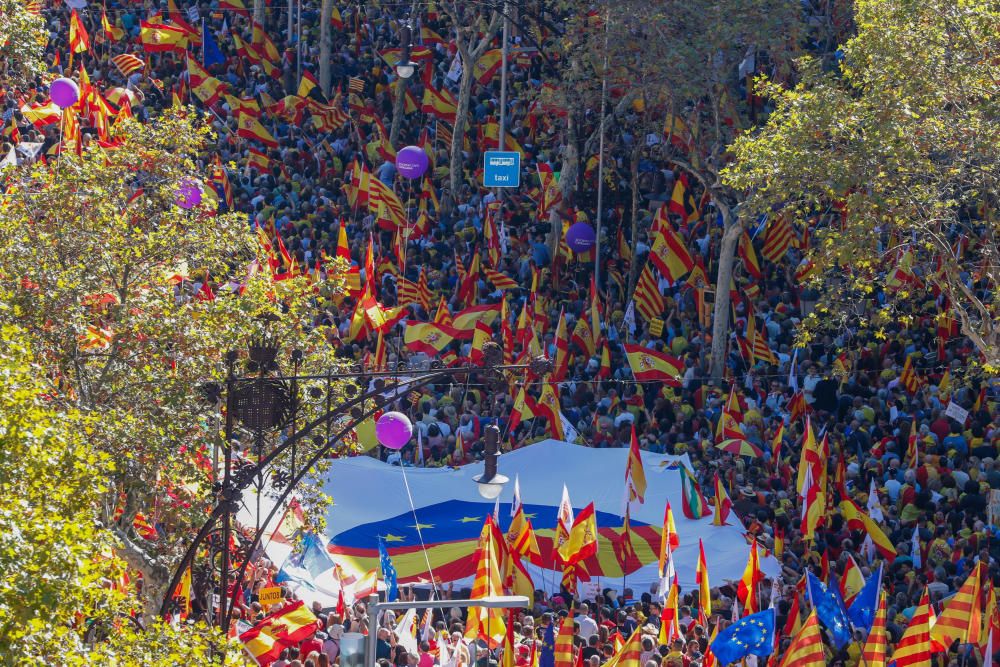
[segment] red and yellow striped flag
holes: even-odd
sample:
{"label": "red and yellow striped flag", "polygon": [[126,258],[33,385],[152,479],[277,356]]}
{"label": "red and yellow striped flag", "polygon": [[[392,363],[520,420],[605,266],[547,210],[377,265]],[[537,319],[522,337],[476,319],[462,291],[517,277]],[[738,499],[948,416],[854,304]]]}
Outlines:
{"label": "red and yellow striped flag", "polygon": [[979,643],[983,614],[982,586],[983,562],[979,562],[962,586],[946,605],[931,630],[931,636],[943,645],[949,647],[956,639],[962,644]]}
{"label": "red and yellow striped flag", "polygon": [[822,636],[819,627],[819,623],[814,609],[809,615],[806,621],[786,651],[779,667],[822,667],[826,665]]}
{"label": "red and yellow striped flag", "polygon": [[[504,595],[499,566],[503,549],[502,538],[498,539],[498,530],[493,521],[492,514],[488,514],[479,539],[478,560],[470,598],[474,600]],[[468,622],[465,637],[469,639],[482,638],[492,648],[499,647],[506,632],[503,610],[478,607],[470,607],[468,611]]]}
{"label": "red and yellow striped flag", "polygon": [[925,586],[920,602],[904,634],[896,646],[891,658],[897,667],[905,667],[929,665],[932,656],[930,630],[930,620],[932,612],[927,589]]}
{"label": "red and yellow striped flag", "polygon": [[609,661],[605,663],[603,667],[643,667],[643,662],[641,656],[643,651],[642,642],[642,631],[641,626],[636,628],[632,635],[621,647]]}
{"label": "red and yellow striped flag", "polygon": [[879,593],[879,603],[874,620],[862,653],[863,660],[868,667],[885,667],[887,650],[886,619],[886,611],[885,590]]}
{"label": "red and yellow striped flag", "polygon": [[555,639],[554,652],[555,667],[573,667],[574,663],[573,649],[574,643],[574,620],[571,615],[567,615],[563,620],[559,627],[557,635]]}

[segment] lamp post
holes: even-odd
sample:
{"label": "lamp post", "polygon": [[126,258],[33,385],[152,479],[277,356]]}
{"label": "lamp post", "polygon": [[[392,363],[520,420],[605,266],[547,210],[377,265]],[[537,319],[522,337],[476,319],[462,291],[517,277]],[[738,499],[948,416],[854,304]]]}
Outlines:
{"label": "lamp post", "polygon": [[[278,361],[280,348],[275,337],[268,334],[251,341],[245,357],[234,350],[225,355],[228,368],[225,383],[202,389],[213,404],[226,405],[221,447],[223,455],[221,477],[213,486],[212,509],[176,567],[166,591],[175,591],[183,574],[192,567],[196,587],[206,591],[205,607],[219,609],[212,617],[219,626],[228,630],[233,609],[229,581],[242,581],[253,554],[262,546],[263,528],[271,525],[296,487],[321,460],[340,447],[361,422],[386,409],[402,395],[435,383],[476,373],[489,386],[504,387],[509,374],[528,370],[537,377],[552,371],[552,361],[539,357],[524,365],[504,365],[502,348],[491,342],[484,345],[484,365],[443,368],[437,365],[425,371],[408,371],[408,378],[400,378],[399,371],[372,372],[359,367],[332,369],[317,375],[301,374],[302,352],[293,349],[291,374],[284,374]],[[275,500],[269,513],[258,510],[249,536],[235,535],[232,541],[235,514],[242,508],[244,493],[254,486],[258,499],[268,486]],[[494,471],[499,439],[498,431],[492,436],[493,474],[486,479],[491,484],[501,484]],[[161,605],[160,616],[168,616],[178,604],[169,594]],[[335,396],[334,385],[343,380],[343,396]],[[274,316],[262,316],[261,320],[272,321]],[[237,372],[245,365],[247,374]]]}
{"label": "lamp post", "polygon": [[484,458],[484,472],[472,478],[477,482],[479,493],[484,499],[495,500],[501,493],[504,485],[509,481],[508,477],[498,473],[498,466],[500,431],[496,425],[492,424],[486,427],[484,434],[484,443],[485,447]]}

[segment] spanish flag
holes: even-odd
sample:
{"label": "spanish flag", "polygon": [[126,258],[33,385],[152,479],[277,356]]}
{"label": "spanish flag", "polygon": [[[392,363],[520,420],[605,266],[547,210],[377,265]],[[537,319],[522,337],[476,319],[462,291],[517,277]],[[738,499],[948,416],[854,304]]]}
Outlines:
{"label": "spanish flag", "polygon": [[502,60],[502,51],[499,49],[493,49],[483,54],[475,63],[473,69],[473,73],[477,81],[481,85],[487,85],[497,73],[500,69]]}
{"label": "spanish flag", "polygon": [[747,564],[738,585],[737,595],[738,599],[743,605],[743,613],[750,614],[760,611],[757,590],[758,584],[764,579],[764,575],[760,568],[756,539],[751,543]]}
{"label": "spanish flag", "polygon": [[678,280],[694,268],[694,263],[688,250],[678,233],[668,223],[662,225],[655,235],[650,252],[649,258],[656,266],[659,271],[672,282]]}
{"label": "spanish flag", "polygon": [[623,343],[628,362],[636,382],[653,381],[661,381],[673,386],[679,386],[683,365],[681,359],[639,345]]}
{"label": "spanish flag", "polygon": [[568,568],[597,554],[598,550],[598,535],[594,503],[592,502],[577,515],[574,521],[567,541],[558,548],[559,556]]}
{"label": "spanish flag", "polygon": [[558,397],[552,383],[545,382],[541,393],[535,405],[535,415],[545,417],[548,421],[552,437],[557,440],[565,440],[565,435],[563,429],[560,406]]}
{"label": "spanish flag", "polygon": [[225,89],[224,84],[218,79],[212,76],[194,59],[189,55],[187,59],[187,65],[190,81],[191,91],[204,103],[210,106],[216,103],[219,99],[221,94]]}
{"label": "spanish flag", "polygon": [[278,148],[278,142],[260,122],[257,118],[249,114],[242,113],[238,115],[238,128],[237,135],[244,138],[256,140],[271,148]]}
{"label": "spanish flag", "polygon": [[155,24],[150,22],[142,21],[140,25],[140,40],[146,52],[172,52],[184,53],[188,45],[187,33],[179,27],[165,24]]}
{"label": "spanish flag", "polygon": [[452,94],[448,91],[444,89],[436,89],[432,86],[425,83],[425,87],[421,104],[421,111],[437,118],[451,123],[455,122],[457,107],[457,102]]}
{"label": "spanish flag", "polygon": [[103,31],[106,39],[116,41],[121,40],[125,35],[125,31],[121,28],[114,26],[110,23],[104,10],[102,10],[101,22]]}
{"label": "spanish flag", "polygon": [[267,34],[263,26],[257,22],[253,20],[252,42],[253,46],[272,63],[277,63],[280,59],[280,54],[277,48],[271,39]]}
{"label": "spanish flag", "polygon": [[661,580],[666,573],[667,568],[668,552],[675,550],[679,547],[679,539],[671,507],[668,500],[665,507],[664,519],[661,529],[658,563],[658,576]]}
{"label": "spanish flag", "polygon": [[642,461],[634,424],[634,422],[631,428],[631,440],[625,475],[626,485],[628,493],[629,502],[638,500],[639,503],[644,503],[644,497],[647,486],[647,482]]}
{"label": "spanish flag", "polygon": [[485,360],[485,356],[483,351],[485,343],[492,341],[492,331],[489,326],[481,322],[477,322],[473,334],[470,352],[470,358],[473,363],[481,366]]}
{"label": "spanish flag", "polygon": [[535,418],[534,407],[535,403],[533,398],[525,392],[524,387],[520,387],[511,410],[509,425],[508,430],[512,433],[522,421]]}
{"label": "spanish flag", "polygon": [[897,552],[892,542],[877,523],[851,499],[845,497],[840,504],[841,513],[851,530],[861,530],[867,533],[871,538],[877,551],[890,563],[895,559]]}
{"label": "spanish flag", "polygon": [[519,507],[512,520],[506,535],[509,552],[529,561],[536,565],[541,566],[543,562],[539,546],[531,521],[525,515],[523,507]]}
{"label": "spanish flag", "polygon": [[411,350],[424,353],[432,357],[437,356],[455,339],[457,333],[453,328],[443,324],[431,323],[423,323],[415,321],[407,321],[404,336],[404,345]]}
{"label": "spanish flag", "polygon": [[707,620],[711,612],[711,597],[707,561],[702,540],[699,537],[699,555],[696,567],[696,583],[698,587],[698,619],[700,624],[707,625]]}
{"label": "spanish flag", "polygon": [[36,103],[27,104],[22,106],[20,110],[23,117],[35,126],[39,128],[48,125],[58,123],[62,114],[62,110],[52,101],[43,105]]}
{"label": "spanish flag", "polygon": [[79,53],[88,51],[90,48],[90,43],[89,36],[82,23],[75,9],[72,9],[69,25],[69,40],[71,53]]}
{"label": "spanish flag", "polygon": [[245,18],[250,19],[250,14],[242,0],[219,0],[219,9],[223,11],[232,11]]}

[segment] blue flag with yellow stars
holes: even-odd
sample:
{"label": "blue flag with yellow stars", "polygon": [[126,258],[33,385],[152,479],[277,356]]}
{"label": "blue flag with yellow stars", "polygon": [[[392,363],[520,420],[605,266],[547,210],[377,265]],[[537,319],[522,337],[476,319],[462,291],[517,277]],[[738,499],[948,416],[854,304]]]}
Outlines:
{"label": "blue flag with yellow stars", "polygon": [[387,601],[391,602],[398,599],[397,573],[395,568],[391,561],[388,553],[382,540],[380,539],[378,544],[380,560],[380,564],[386,588]]}
{"label": "blue flag with yellow stars", "polygon": [[737,662],[750,655],[761,657],[769,656],[774,650],[775,610],[771,608],[761,612],[743,617],[725,629],[719,632],[709,648],[722,666]]}
{"label": "blue flag with yellow stars", "polygon": [[555,667],[555,627],[556,623],[554,620],[546,629],[543,636],[543,641],[539,657],[539,667]]}
{"label": "blue flag with yellow stars", "polygon": [[850,624],[844,603],[836,586],[827,587],[816,577],[812,573],[807,571],[807,589],[811,603],[819,620],[829,632],[835,646],[840,649],[847,645],[852,639]]}

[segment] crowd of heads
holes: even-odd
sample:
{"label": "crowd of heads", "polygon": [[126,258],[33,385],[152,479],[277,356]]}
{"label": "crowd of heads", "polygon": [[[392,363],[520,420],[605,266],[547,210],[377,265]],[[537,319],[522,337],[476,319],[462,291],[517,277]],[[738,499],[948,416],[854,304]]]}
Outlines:
{"label": "crowd of heads", "polygon": [[[814,309],[819,295],[794,275],[809,241],[810,228],[798,228],[788,252],[778,262],[762,261],[759,279],[737,266],[723,386],[711,382],[712,321],[699,312],[697,288],[660,276],[657,287],[664,300],[660,334],[645,317],[629,315],[631,261],[641,269],[650,249],[650,224],[660,208],[667,205],[683,172],[672,162],[666,136],[638,137],[625,124],[608,130],[603,211],[596,211],[598,176],[592,164],[581,170],[578,192],[559,214],[568,221],[600,222],[602,331],[612,371],[602,378],[600,350],[589,353],[571,342],[568,374],[558,389],[561,408],[585,447],[627,447],[634,427],[641,449],[690,456],[698,482],[710,497],[716,473],[725,481],[740,520],[764,548],[773,551],[775,533],[784,534],[781,580],[766,583],[765,607],[774,595],[779,628],[783,626],[801,575],[828,560],[830,581],[836,581],[852,558],[868,577],[877,567],[834,503],[811,542],[800,534],[801,499],[794,484],[806,422],[830,442],[829,471],[843,470],[843,490],[861,507],[869,507],[873,488],[884,514],[883,529],[899,554],[885,569],[890,639],[898,640],[925,586],[937,606],[960,586],[976,563],[987,562],[990,580],[999,581],[1000,544],[990,496],[1000,490],[1000,424],[989,379],[966,375],[977,354],[969,338],[940,331],[940,298],[909,303],[907,316],[876,331],[848,328],[819,335],[796,349],[799,325]],[[67,65],[68,6],[43,10],[49,40],[50,73],[76,77],[82,64],[97,89],[127,88],[135,117],[150,123],[180,96],[204,112],[217,133],[210,152],[197,157],[205,172],[217,160],[230,167],[234,212],[281,239],[297,263],[319,277],[314,322],[343,359],[359,362],[375,352],[376,336],[350,339],[355,300],[324,291],[318,258],[335,255],[340,228],[346,229],[353,261],[360,264],[372,239],[378,249],[377,296],[386,307],[397,304],[399,277],[416,282],[423,272],[434,295],[455,312],[467,305],[455,296],[460,272],[477,252],[488,263],[484,234],[498,195],[479,186],[485,125],[499,114],[499,78],[473,85],[459,191],[450,189],[448,125],[416,110],[402,117],[396,149],[428,139],[433,157],[429,179],[439,203],[424,234],[407,242],[401,265],[392,257],[393,233],[378,226],[375,213],[348,203],[349,166],[361,162],[400,195],[410,220],[417,219],[421,185],[402,178],[393,164],[359,141],[377,130],[357,114],[333,132],[264,112],[260,120],[278,142],[271,149],[235,134],[234,99],[278,100],[297,91],[300,72],[319,73],[319,5],[301,2],[301,30],[288,31],[287,5],[265,7],[259,21],[281,53],[273,76],[238,54],[233,35],[253,43],[252,21],[229,7],[180,1],[182,16],[213,34],[225,61],[207,68],[229,91],[209,107],[190,96],[185,59],[176,54],[145,54],[139,41],[140,21],[169,8],[113,2],[82,7],[78,12],[94,43]],[[533,102],[548,74],[543,59],[524,50],[511,64],[506,127],[523,149],[523,187],[504,196],[501,214],[505,252],[493,268],[516,281],[518,288],[499,291],[483,278],[476,289],[476,305],[507,301],[512,326],[526,306],[542,316],[533,322],[543,352],[556,356],[555,332],[561,312],[572,324],[589,313],[593,261],[553,247],[550,219],[539,217],[540,167],[561,173],[566,155],[560,113]],[[392,124],[394,71],[378,54],[397,45],[401,22],[414,19],[445,39],[430,45],[429,85],[457,90],[450,18],[423,8],[412,18],[402,4],[340,7],[343,26],[332,30],[330,98],[343,101],[359,78],[365,112]],[[540,593],[535,609],[521,613],[514,631],[524,642],[541,641],[545,627],[567,613],[578,620],[577,647],[594,667],[609,659],[615,635],[643,627],[644,660],[662,665],[701,665],[711,629],[691,620],[697,602],[691,590],[682,592],[683,640],[658,646],[659,605],[654,595],[609,590],[588,605]],[[550,435],[546,419],[532,419],[508,429],[515,396],[475,383],[439,384],[395,407],[410,414],[425,449],[418,456],[415,440],[391,460],[402,465],[458,465],[478,457],[485,426],[499,425],[507,448],[525,447]],[[696,264],[713,277],[722,241],[718,213],[692,180],[696,211],[667,216]],[[16,126],[21,142],[40,143],[43,156],[60,140],[58,124],[37,128],[23,118],[21,105],[48,99],[42,77],[32,91],[0,90],[5,156]],[[368,628],[363,605],[343,616],[322,614],[323,634],[287,657],[287,665],[336,662],[338,634]],[[621,344],[625,339],[674,355],[685,369],[678,386],[634,381]],[[740,405],[745,439],[764,450],[761,457],[736,456],[717,450],[717,423],[731,394]],[[387,618],[378,632],[382,659],[396,665],[428,665],[436,658],[437,633],[413,655],[399,650]],[[747,360],[737,343],[752,313],[774,356],[771,361]],[[386,337],[392,367],[427,363],[403,345],[399,328]],[[735,596],[731,585],[713,588],[712,624],[728,621]],[[147,61],[143,71],[125,78],[109,58],[128,51]],[[646,140],[637,175],[638,219],[632,222],[631,148]],[[461,634],[461,613],[436,619],[443,630]],[[126,35],[117,40],[104,37],[101,12]],[[263,614],[250,593],[241,612],[248,621]],[[498,655],[465,647],[467,662],[498,659]],[[429,311],[411,304],[411,320],[431,321],[438,302]],[[251,149],[267,154],[268,167],[250,166]],[[456,341],[451,348],[458,358],[469,357],[469,341]],[[858,656],[848,649],[830,664],[856,664]],[[422,74],[408,83],[415,100],[421,98]],[[812,227],[830,224],[836,214],[816,214]],[[782,424],[785,434],[776,460],[772,443]],[[193,295],[202,288],[197,280],[177,288]],[[83,141],[95,141],[95,130],[83,121]],[[465,444],[464,460],[454,453],[459,434]],[[594,113],[588,113],[583,131],[597,128]],[[876,288],[873,307],[884,300],[883,288]],[[909,363],[916,381],[901,377]]]}

